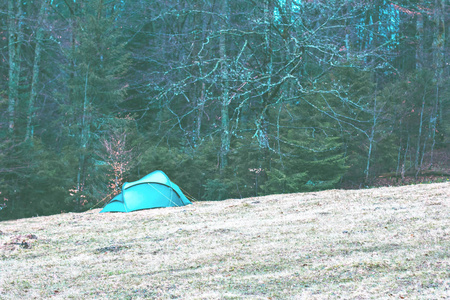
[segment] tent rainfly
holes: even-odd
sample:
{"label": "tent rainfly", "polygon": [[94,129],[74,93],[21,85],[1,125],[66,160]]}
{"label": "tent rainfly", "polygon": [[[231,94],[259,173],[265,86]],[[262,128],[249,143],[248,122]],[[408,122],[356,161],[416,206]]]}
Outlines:
{"label": "tent rainfly", "polygon": [[161,171],[154,171],[137,181],[124,183],[122,187],[122,192],[114,197],[100,212],[128,212],[145,209],[168,207],[184,206],[192,203],[185,197],[185,196],[177,185],[170,181],[167,175]]}

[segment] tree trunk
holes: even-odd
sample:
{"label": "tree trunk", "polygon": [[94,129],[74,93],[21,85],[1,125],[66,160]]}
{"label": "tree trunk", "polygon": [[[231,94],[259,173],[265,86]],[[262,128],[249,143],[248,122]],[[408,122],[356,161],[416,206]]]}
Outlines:
{"label": "tree trunk", "polygon": [[85,171],[86,157],[85,155],[87,151],[90,135],[90,127],[89,106],[89,102],[87,90],[88,90],[89,66],[88,67],[86,73],[85,79],[84,98],[82,110],[82,115],[80,127],[81,127],[81,132],[79,137],[80,145],[79,164],[77,176],[77,188],[78,194],[77,205],[79,210],[81,206],[81,200],[82,192],[84,188],[85,184]]}
{"label": "tree trunk", "polygon": [[423,45],[424,39],[423,35],[424,31],[424,27],[423,15],[419,12],[416,17],[417,18],[416,23],[416,70],[418,70],[422,69],[423,65]]}
{"label": "tree trunk", "polygon": [[436,141],[437,122],[438,116],[439,96],[439,84],[436,84],[436,91],[435,104],[432,115],[430,119],[431,127],[432,133],[431,131],[432,141],[430,153],[430,166],[429,168],[431,169],[433,165],[434,153],[434,149]]}
{"label": "tree trunk", "polygon": [[43,17],[46,7],[46,3],[47,2],[43,1],[40,10],[38,20],[38,27],[36,37],[36,42],[34,59],[33,68],[31,88],[27,112],[27,121],[26,128],[25,141],[32,137],[32,133],[31,126],[34,108],[34,104],[37,98],[37,89],[38,81],[40,73],[40,65],[42,45],[43,38],[44,34],[43,25]]}
{"label": "tree trunk", "polygon": [[[424,157],[425,155],[426,148],[428,139],[430,135],[427,135],[423,143],[421,155],[418,169],[416,171],[415,178],[417,179],[418,176],[421,170],[422,170]],[[430,128],[428,129],[432,130],[431,125],[430,123]],[[430,133],[431,135],[431,132]]]}
{"label": "tree trunk", "polygon": [[373,121],[371,131],[369,138],[369,149],[367,159],[366,168],[364,174],[365,172],[365,182],[366,184],[370,181],[369,180],[370,162],[373,149],[374,140],[375,130],[377,123],[377,113],[376,109],[377,105],[377,97],[376,94],[374,99],[373,114]]}
{"label": "tree trunk", "polygon": [[267,92],[263,94],[262,98],[262,111],[258,121],[257,119],[257,136],[259,144],[260,151],[265,151],[269,148],[268,133],[267,110],[270,99],[273,94],[271,92],[272,88],[273,66],[273,60],[271,40],[270,32],[273,19],[273,15],[274,7],[271,0],[265,0],[264,7],[264,22],[265,30],[264,34],[265,42],[265,62],[266,68],[267,86],[266,88]]}
{"label": "tree trunk", "polygon": [[[198,68],[198,75],[200,78],[204,76],[202,67],[204,58],[202,53],[204,45],[203,44],[207,37],[207,31],[208,21],[205,12],[201,16],[194,21],[196,25],[198,43],[194,43],[194,52],[195,58],[198,62],[198,65],[194,69]],[[200,86],[200,96],[194,95],[197,102],[196,105],[197,109],[196,118],[196,132],[194,136],[196,145],[200,144],[202,139],[201,134],[201,129],[205,106],[207,94],[206,85],[204,80],[200,80],[199,84]],[[192,92],[197,93],[197,89]],[[195,71],[193,69],[193,74]]]}
{"label": "tree trunk", "polygon": [[[443,71],[445,67],[445,40],[446,36],[445,29],[445,0],[435,0],[434,15],[435,30],[434,34],[433,47],[433,57],[435,69],[435,77],[437,86],[442,82]],[[438,104],[438,117],[441,124],[442,122],[443,113],[442,109],[442,105],[439,98],[437,98]]]}
{"label": "tree trunk", "polygon": [[400,141],[398,149],[397,161],[396,176],[398,175],[400,168],[401,153],[402,145],[402,140],[400,137]]}
{"label": "tree trunk", "polygon": [[346,58],[347,62],[349,62],[351,57],[351,50],[350,33],[351,29],[350,28],[350,21],[351,21],[348,15],[351,11],[351,7],[348,0],[347,2],[346,0],[344,8],[345,28],[345,46]]}
{"label": "tree trunk", "polygon": [[434,15],[435,30],[434,34],[433,47],[433,54],[435,69],[435,76],[438,81],[442,78],[443,70],[444,66],[445,42],[445,0],[435,0]]}
{"label": "tree trunk", "polygon": [[197,139],[196,144],[200,143],[201,139],[201,130],[202,120],[204,112],[204,107],[206,100],[205,96],[206,97],[205,93],[206,93],[205,83],[202,83],[200,98],[199,98],[197,106],[198,106],[197,119],[197,129],[196,127],[197,132],[196,133]]}
{"label": "tree trunk", "polygon": [[[16,107],[18,102],[19,93],[18,89],[19,85],[20,71],[20,56],[21,38],[22,34],[20,32],[21,28],[20,24],[21,14],[21,3],[14,0],[8,0],[8,34],[9,38],[8,43],[9,67],[8,90],[8,131],[10,136],[12,137],[14,133],[16,111]],[[15,7],[14,3],[16,3],[18,12],[15,14]]]}
{"label": "tree trunk", "polygon": [[408,133],[406,149],[405,149],[403,161],[402,166],[401,174],[402,182],[404,182],[405,178],[405,173],[406,171],[405,166],[408,153],[409,149],[410,136],[409,133]]}
{"label": "tree trunk", "polygon": [[420,170],[419,164],[420,150],[420,146],[422,133],[423,121],[423,117],[425,105],[426,87],[425,88],[422,101],[422,105],[420,115],[419,131],[418,133],[417,144],[415,162],[415,169],[418,173]]}
{"label": "tree trunk", "polygon": [[228,155],[230,148],[229,116],[228,106],[230,101],[229,96],[228,67],[227,57],[226,50],[226,24],[228,21],[228,0],[222,0],[222,13],[225,15],[225,19],[222,23],[220,27],[219,53],[221,62],[222,80],[222,88],[221,111],[221,129],[222,133],[221,140],[220,163],[220,170],[222,170],[227,166],[228,162]]}

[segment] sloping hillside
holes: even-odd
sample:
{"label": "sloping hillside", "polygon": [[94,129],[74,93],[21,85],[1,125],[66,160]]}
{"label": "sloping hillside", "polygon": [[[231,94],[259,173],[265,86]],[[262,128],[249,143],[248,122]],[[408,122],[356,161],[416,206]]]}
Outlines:
{"label": "sloping hillside", "polygon": [[435,184],[361,190],[335,190],[312,193],[280,195],[243,199],[233,199],[221,202],[198,202],[185,207],[148,210],[125,214],[98,214],[99,210],[0,222],[0,299],[244,299],[328,299],[333,298],[356,299],[443,299],[450,296],[450,183]]}

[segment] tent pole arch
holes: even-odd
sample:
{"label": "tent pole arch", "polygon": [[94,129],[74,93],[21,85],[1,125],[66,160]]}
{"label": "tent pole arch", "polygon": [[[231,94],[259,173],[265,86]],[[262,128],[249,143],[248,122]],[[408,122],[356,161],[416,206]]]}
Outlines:
{"label": "tent pole arch", "polygon": [[[150,186],[164,197],[170,201],[168,202],[170,202],[176,206],[179,207],[179,205],[170,198],[165,195],[162,193],[151,184],[150,183],[146,183]],[[171,189],[171,196],[173,192],[174,194],[175,192],[172,187],[170,187]]]}
{"label": "tent pole arch", "polygon": [[186,197],[180,187],[171,181],[167,175],[163,172],[158,170],[151,173],[136,181],[124,183],[121,189],[121,193],[110,200],[110,202],[103,208],[101,212],[130,212],[138,210],[165,207],[180,207],[186,205],[192,204],[190,200]]}

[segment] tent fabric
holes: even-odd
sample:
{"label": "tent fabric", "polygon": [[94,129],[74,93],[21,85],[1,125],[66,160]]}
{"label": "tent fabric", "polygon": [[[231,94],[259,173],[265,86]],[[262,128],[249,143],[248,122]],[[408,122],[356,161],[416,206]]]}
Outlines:
{"label": "tent fabric", "polygon": [[136,181],[123,183],[122,192],[114,197],[100,212],[128,212],[145,209],[165,207],[174,207],[187,205],[191,203],[185,196],[179,187],[170,180],[164,172],[158,170],[151,173]]}

